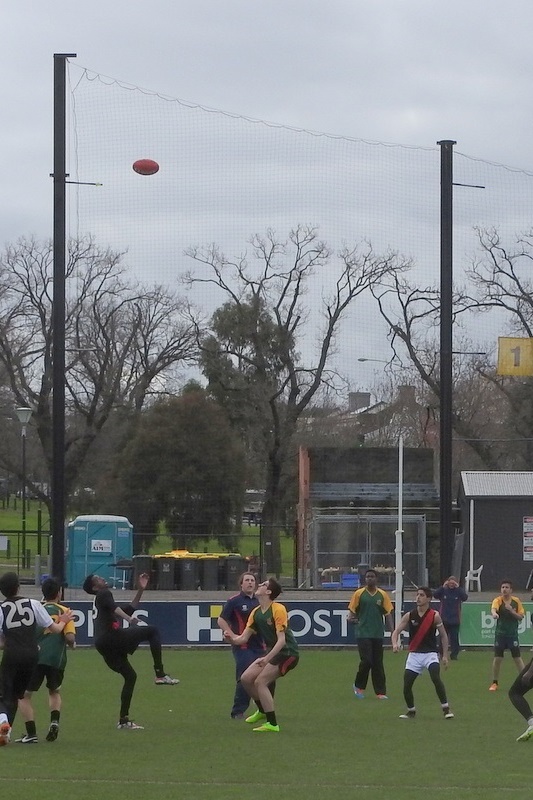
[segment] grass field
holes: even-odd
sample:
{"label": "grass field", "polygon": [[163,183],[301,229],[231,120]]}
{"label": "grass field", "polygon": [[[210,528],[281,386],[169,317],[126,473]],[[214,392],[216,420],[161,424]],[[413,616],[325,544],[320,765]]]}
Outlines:
{"label": "grass field", "polygon": [[[444,721],[427,673],[418,680],[414,690],[419,716],[413,722],[398,719],[403,710],[401,687],[405,654],[386,654],[390,701],[379,702],[370,692],[364,700],[354,699],[351,688],[357,656],[355,651],[303,651],[299,668],[278,683],[277,697],[280,734],[256,734],[246,723],[228,718],[233,691],[233,661],[229,651],[165,650],[165,669],[182,680],[178,687],[153,685],[149,653],[143,649],[132,657],[139,675],[131,716],[146,727],[144,731],[116,731],[120,679],[106,668],[96,651],[80,649],[71,654],[63,693],[64,705],[59,739],[54,744],[43,741],[47,726],[46,694],[41,690],[36,697],[39,745],[12,744],[0,750],[1,795],[42,800],[85,800],[118,794],[152,800],[233,800],[261,792],[279,800],[352,799],[364,794],[392,800],[494,799],[505,797],[522,800],[530,797],[533,743],[516,743],[515,739],[524,729],[523,721],[508,701],[505,689],[515,677],[510,659],[505,659],[500,692],[489,693],[491,653],[467,652],[444,675],[455,720]],[[13,733],[21,735],[24,727],[18,718]]]}

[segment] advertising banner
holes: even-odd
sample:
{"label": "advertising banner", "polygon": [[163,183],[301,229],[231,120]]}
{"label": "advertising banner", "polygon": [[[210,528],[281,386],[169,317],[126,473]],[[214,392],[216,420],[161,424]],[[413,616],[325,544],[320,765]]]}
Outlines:
{"label": "advertising banner", "polygon": [[[460,634],[460,643],[464,646],[493,646],[496,622],[492,617],[490,611],[491,603],[465,602],[462,607]],[[533,609],[533,603],[523,603],[526,614],[525,618],[519,623],[518,629],[519,641],[522,646],[531,647],[533,643],[533,632],[531,626],[531,613]]]}
{"label": "advertising banner", "polygon": [[523,519],[523,561],[533,561],[533,517],[525,516]]}
{"label": "advertising banner", "polygon": [[[219,645],[223,643],[222,633],[217,624],[217,619],[222,609],[222,604],[218,602],[168,601],[149,601],[142,604],[136,614],[142,624],[154,624],[160,629],[163,645],[202,646]],[[318,601],[286,602],[292,629],[300,646],[352,646],[356,644],[356,626],[347,624],[347,599],[343,601]],[[463,604],[460,637],[462,646],[493,646],[496,621],[490,616],[490,603],[467,602]],[[78,645],[88,645],[93,643],[94,633],[94,614],[93,603],[89,601],[65,602],[75,613]],[[519,625],[519,638],[522,646],[533,647],[533,634],[530,617],[533,603],[525,603],[526,617]]]}
{"label": "advertising banner", "polygon": [[[222,609],[222,603],[179,601],[171,601],[165,602],[149,601],[142,604],[136,612],[141,624],[154,624],[160,629],[163,645],[173,645],[206,646],[223,644],[222,631],[218,628],[217,619]],[[347,623],[347,600],[336,602],[289,602],[285,604],[288,610],[292,629],[300,645],[330,645],[335,646],[356,644],[354,626]],[[92,602],[80,601],[70,603],[65,601],[75,614],[75,622],[77,630],[77,643],[81,645],[92,644],[94,636],[94,610]]]}

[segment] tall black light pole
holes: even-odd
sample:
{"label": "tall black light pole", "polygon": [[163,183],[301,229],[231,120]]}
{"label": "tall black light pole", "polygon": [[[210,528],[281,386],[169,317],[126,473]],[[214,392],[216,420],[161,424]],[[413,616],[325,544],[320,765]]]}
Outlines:
{"label": "tall black light pole", "polygon": [[65,547],[65,398],[65,286],[66,264],[66,61],[77,54],[54,53],[54,152],[53,181],[54,190],[53,213],[53,282],[52,337],[52,459],[51,492],[52,505],[51,526],[52,539],[51,560],[52,574],[63,583],[65,579],[64,551]]}
{"label": "tall black light pole", "polygon": [[26,563],[26,500],[27,496],[26,483],[26,427],[32,415],[32,408],[20,407],[15,410],[18,419],[21,425],[21,463],[22,479],[21,502],[22,511],[21,516],[21,528],[22,536],[21,538],[22,564],[23,569],[30,565]]}
{"label": "tall black light pole", "polygon": [[437,141],[441,149],[441,220],[440,243],[440,476],[440,568],[442,577],[447,577],[450,573],[453,551],[452,506],[452,374],[453,262],[453,147],[457,142],[450,140]]}

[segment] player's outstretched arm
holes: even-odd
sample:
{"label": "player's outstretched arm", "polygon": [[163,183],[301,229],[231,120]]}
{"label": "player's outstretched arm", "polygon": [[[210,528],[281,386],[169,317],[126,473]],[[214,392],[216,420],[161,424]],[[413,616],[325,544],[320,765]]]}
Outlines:
{"label": "player's outstretched arm", "polygon": [[239,645],[244,644],[248,641],[254,632],[252,628],[246,627],[242,634],[238,635],[234,634],[231,630],[224,631],[223,635],[225,640],[230,642],[235,645]]}
{"label": "player's outstretched arm", "polygon": [[[134,616],[129,615],[128,613],[118,606],[114,610],[115,615],[121,618],[134,625],[138,624],[139,620]],[[133,602],[131,605],[133,606]]]}
{"label": "player's outstretched arm", "polygon": [[137,580],[137,591],[133,599],[130,604],[132,607],[137,608],[140,603],[144,591],[147,587],[149,582],[149,575],[146,573],[142,573]]}
{"label": "player's outstretched arm", "polygon": [[409,618],[409,613],[404,614],[396,628],[393,631],[391,635],[391,640],[393,652],[398,652],[400,648],[399,636],[401,632],[407,629]]}
{"label": "player's outstretched arm", "polygon": [[54,622],[45,629],[51,633],[62,633],[67,623],[73,620],[75,615],[69,610],[57,616],[57,622]]}

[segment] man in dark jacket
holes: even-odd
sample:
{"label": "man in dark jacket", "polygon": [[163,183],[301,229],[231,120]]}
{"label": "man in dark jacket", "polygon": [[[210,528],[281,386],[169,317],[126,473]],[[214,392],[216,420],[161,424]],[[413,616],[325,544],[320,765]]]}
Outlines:
{"label": "man in dark jacket", "polygon": [[440,605],[439,612],[445,629],[448,635],[450,647],[450,659],[457,660],[460,649],[459,638],[459,633],[461,617],[461,606],[468,598],[466,591],[460,586],[456,578],[452,575],[446,580],[442,586],[435,590],[433,594],[434,598],[440,601]]}

